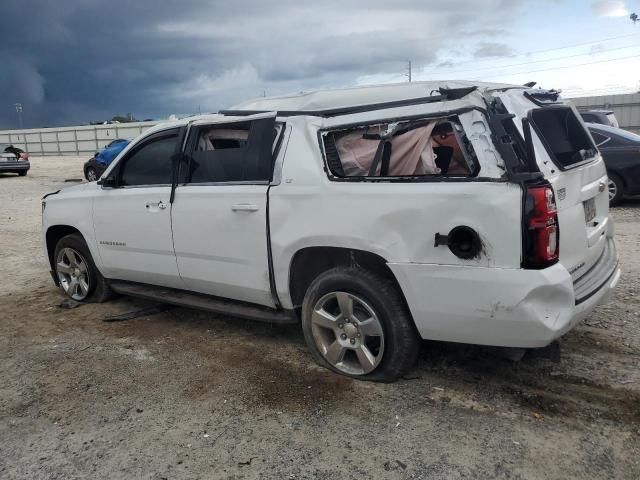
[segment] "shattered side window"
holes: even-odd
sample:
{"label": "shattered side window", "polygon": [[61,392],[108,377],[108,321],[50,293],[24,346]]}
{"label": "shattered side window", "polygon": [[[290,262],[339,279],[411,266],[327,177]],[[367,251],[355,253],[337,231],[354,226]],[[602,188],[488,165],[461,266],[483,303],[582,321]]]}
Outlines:
{"label": "shattered side window", "polygon": [[326,157],[329,169],[334,177],[345,178],[372,177],[414,177],[437,176],[463,177],[476,175],[478,171],[478,164],[472,147],[465,135],[460,123],[454,118],[443,119],[380,123],[327,132],[323,136]]}
{"label": "shattered side window", "polygon": [[250,128],[250,123],[238,124],[225,128],[216,127],[200,129],[195,147],[190,159],[189,170],[189,183],[225,182],[245,180],[245,159]]}
{"label": "shattered side window", "polygon": [[244,182],[268,182],[271,178],[274,166],[274,152],[283,125],[274,125],[274,119],[264,118],[249,121],[195,126],[191,129],[187,143],[187,164],[181,166],[179,184],[198,184]]}

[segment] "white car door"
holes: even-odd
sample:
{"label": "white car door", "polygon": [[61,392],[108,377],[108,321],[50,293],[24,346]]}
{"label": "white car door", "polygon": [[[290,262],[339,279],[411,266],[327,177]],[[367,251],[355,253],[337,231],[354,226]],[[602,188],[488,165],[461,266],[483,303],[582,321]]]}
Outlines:
{"label": "white car door", "polygon": [[173,167],[172,158],[179,149],[179,129],[173,128],[155,133],[134,146],[126,152],[103,181],[102,188],[94,200],[94,226],[105,277],[178,288],[183,286],[179,276],[173,246],[171,226],[171,208],[170,199]]}
{"label": "white car door", "polygon": [[180,180],[176,189],[172,212],[174,246],[180,275],[187,289],[217,296],[268,306],[274,306],[270,285],[267,239],[267,196],[273,169],[273,147],[277,133],[274,114],[229,119],[224,117],[218,122],[197,122],[191,125],[186,145],[184,160],[180,168]]}

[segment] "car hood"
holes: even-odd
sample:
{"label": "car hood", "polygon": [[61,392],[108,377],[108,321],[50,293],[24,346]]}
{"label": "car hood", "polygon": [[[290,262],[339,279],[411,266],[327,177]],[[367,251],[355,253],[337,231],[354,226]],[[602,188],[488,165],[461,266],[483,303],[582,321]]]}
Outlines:
{"label": "car hood", "polygon": [[51,192],[44,196],[51,199],[57,198],[81,196],[89,192],[93,192],[100,188],[96,182],[83,182],[83,183],[71,186],[66,186],[56,192]]}

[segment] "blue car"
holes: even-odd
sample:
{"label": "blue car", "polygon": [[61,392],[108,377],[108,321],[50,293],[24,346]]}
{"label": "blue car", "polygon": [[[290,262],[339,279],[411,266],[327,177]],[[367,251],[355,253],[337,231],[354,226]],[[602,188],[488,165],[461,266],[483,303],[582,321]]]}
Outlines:
{"label": "blue car", "polygon": [[129,140],[123,139],[115,139],[103,148],[100,152],[96,152],[94,156],[84,164],[84,176],[89,181],[95,181],[99,178],[109,165],[129,143]]}

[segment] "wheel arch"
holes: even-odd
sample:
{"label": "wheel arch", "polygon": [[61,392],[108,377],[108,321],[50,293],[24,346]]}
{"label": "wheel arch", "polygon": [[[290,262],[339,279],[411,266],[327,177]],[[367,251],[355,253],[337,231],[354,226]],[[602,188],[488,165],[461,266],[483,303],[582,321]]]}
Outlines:
{"label": "wheel arch", "polygon": [[407,307],[406,298],[395,276],[387,264],[387,260],[380,255],[367,251],[353,248],[320,246],[308,246],[298,250],[292,257],[289,268],[289,292],[293,308],[298,310],[311,283],[323,272],[339,266],[356,266],[375,273],[389,280],[394,284]]}
{"label": "wheel arch", "polygon": [[78,229],[69,225],[52,225],[46,230],[45,237],[48,261],[52,271],[54,270],[54,261],[55,248],[60,239],[68,235],[76,233],[84,237]]}
{"label": "wheel arch", "polygon": [[610,174],[612,174],[616,176],[621,181],[624,188],[623,194],[624,193],[628,187],[627,179],[615,168],[611,168],[607,167],[607,175],[609,178]]}

